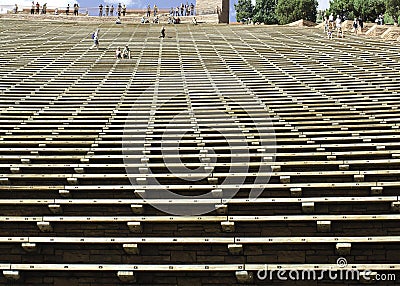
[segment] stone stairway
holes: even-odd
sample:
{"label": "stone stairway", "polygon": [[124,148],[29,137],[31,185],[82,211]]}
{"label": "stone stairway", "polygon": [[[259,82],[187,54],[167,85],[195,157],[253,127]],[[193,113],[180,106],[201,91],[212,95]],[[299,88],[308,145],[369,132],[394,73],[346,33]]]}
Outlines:
{"label": "stone stairway", "polygon": [[[116,24],[95,22],[22,21],[1,19],[0,32],[0,221],[1,285],[172,285],[283,285],[279,279],[260,280],[260,272],[281,270],[340,271],[344,260],[353,271],[371,270],[370,279],[382,274],[399,274],[400,209],[399,194],[400,155],[399,106],[400,57],[397,45],[354,36],[331,42],[320,30],[288,27],[208,25],[178,25],[166,27],[166,38],[159,39],[160,25]],[[131,59],[115,60],[115,48],[131,47]],[[100,27],[100,49],[92,48],[91,32]],[[361,276],[359,281],[325,280],[317,283],[355,284],[369,281]],[[395,285],[395,281],[378,281],[377,285]],[[293,285],[309,285],[310,281],[293,281]]]}

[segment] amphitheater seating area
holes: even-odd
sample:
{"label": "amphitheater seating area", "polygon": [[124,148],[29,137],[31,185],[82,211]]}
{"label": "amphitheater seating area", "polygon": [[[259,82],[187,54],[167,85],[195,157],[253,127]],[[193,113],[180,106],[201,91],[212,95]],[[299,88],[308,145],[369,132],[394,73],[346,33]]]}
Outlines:
{"label": "amphitheater seating area", "polygon": [[[0,285],[244,285],[268,283],[257,278],[258,270],[340,270],[337,260],[344,257],[351,269],[400,274],[400,202],[399,197],[400,179],[400,56],[397,44],[367,37],[347,35],[344,39],[328,40],[320,29],[308,28],[226,25],[186,25],[166,26],[166,38],[160,39],[160,25],[46,21],[0,19],[0,255]],[[131,50],[131,59],[115,60],[114,50],[127,44]],[[100,27],[100,49],[92,48],[91,32]],[[378,281],[377,285],[395,285],[395,281]],[[267,285],[283,285],[282,281],[272,280]]]}

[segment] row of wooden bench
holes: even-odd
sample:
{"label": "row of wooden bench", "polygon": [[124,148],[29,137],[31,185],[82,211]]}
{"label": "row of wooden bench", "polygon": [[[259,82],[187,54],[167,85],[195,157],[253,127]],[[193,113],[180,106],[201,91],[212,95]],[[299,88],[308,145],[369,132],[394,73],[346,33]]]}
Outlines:
{"label": "row of wooden bench", "polygon": [[[299,246],[307,248],[316,256],[325,254],[314,245],[327,244],[331,260],[344,256],[354,260],[346,270],[398,271],[399,266],[384,255],[370,264],[358,263],[370,259],[356,256],[353,247],[364,249],[378,245],[387,252],[397,252],[399,211],[398,180],[399,171],[398,132],[399,55],[395,46],[352,37],[332,42],[313,30],[258,27],[208,26],[175,26],[167,29],[168,39],[158,40],[159,27],[134,25],[121,27],[101,23],[100,50],[91,49],[90,34],[99,24],[77,25],[73,34],[59,32],[73,26],[51,23],[45,28],[35,21],[24,40],[19,37],[27,28],[26,23],[11,24],[5,20],[0,39],[0,90],[3,102],[0,106],[0,151],[2,224],[0,241],[2,252],[10,245],[14,254],[41,248],[58,249],[75,254],[79,247],[84,252],[94,244],[97,252],[106,255],[108,245],[119,246],[118,255],[142,255],[150,262],[151,256],[138,252],[139,248],[176,245],[184,250],[186,245],[197,249],[204,244],[223,248],[222,253],[212,247],[204,251],[206,256],[227,255],[226,264],[193,263],[186,257],[178,266],[168,252],[159,254],[165,263],[88,264],[91,260],[85,256],[65,259],[43,252],[5,258],[1,270],[10,279],[31,275],[32,271],[94,271],[115,271],[122,281],[131,282],[139,272],[180,272],[191,273],[213,271],[234,272],[239,282],[249,284],[259,270],[341,270],[338,264],[291,263],[261,264],[246,263],[248,255],[239,252],[254,245],[271,247],[288,246],[287,253]],[[209,203],[215,211],[211,214],[178,216],[167,214],[156,206],[195,208]],[[200,174],[168,173],[163,159],[182,158],[183,164],[171,163],[170,167],[202,168]],[[209,191],[209,199],[162,199],[165,190],[192,195]],[[263,179],[272,175],[270,183],[221,184],[218,179],[244,177],[250,180]],[[115,61],[114,49],[126,43],[132,48],[132,60]],[[203,182],[176,182],[177,175],[185,179],[208,175]],[[245,195],[253,188],[263,190],[262,196],[253,200]],[[226,140],[213,129],[219,130],[240,146],[229,148]],[[263,146],[269,139],[272,122],[276,146]],[[230,264],[228,255],[234,252],[244,263]],[[246,172],[228,173],[227,168],[246,167]],[[233,190],[243,191],[233,198],[225,198]],[[57,263],[37,264],[38,259],[48,259]],[[150,183],[153,178],[164,180],[162,185]],[[71,264],[65,261],[82,261],[87,263]],[[235,156],[236,150],[250,153]],[[170,120],[175,126],[166,132]],[[136,182],[133,186],[127,181],[130,177]],[[162,155],[164,150],[178,153]],[[125,167],[133,172],[125,175]],[[182,137],[177,135],[192,130]]]}
{"label": "row of wooden bench", "polygon": [[[282,278],[288,278],[284,276],[285,272],[296,271],[298,276],[291,276],[293,280],[297,277],[306,277],[310,279],[319,277],[323,277],[323,272],[331,272],[334,278],[341,272],[345,281],[359,281],[359,283],[371,283],[378,275],[377,271],[391,270],[393,276],[384,276],[391,281],[397,276],[392,272],[400,269],[400,265],[396,264],[352,264],[350,269],[345,269],[335,264],[317,264],[313,265],[307,264],[241,264],[221,264],[199,265],[136,265],[128,264],[124,265],[118,264],[29,264],[2,264],[0,267],[3,271],[3,275],[10,280],[16,280],[20,279],[21,275],[20,271],[28,272],[35,271],[65,271],[69,272],[76,271],[116,271],[116,274],[121,281],[127,283],[131,283],[136,282],[136,275],[140,272],[175,272],[179,271],[200,272],[234,272],[237,282],[245,284],[254,283],[255,277],[255,272],[259,273],[261,278],[267,279],[268,275],[263,273],[270,272],[279,272]],[[307,276],[298,273],[303,272],[307,272]]]}
{"label": "row of wooden bench", "polygon": [[[252,223],[282,221],[298,221],[302,222],[307,221],[317,222],[330,221],[370,221],[368,220],[396,221],[400,219],[400,215],[396,214],[370,215],[322,215],[316,214],[314,215],[296,215],[264,216],[251,215],[243,216],[225,216],[221,215],[217,216],[136,216],[0,216],[0,222],[37,222],[39,228],[48,226],[53,222],[71,222],[80,223],[99,222],[108,223],[125,222],[134,229],[136,225],[140,229],[140,222],[166,223],[189,222],[220,222],[222,227],[226,226],[228,231],[230,226],[234,226],[234,222],[245,222]],[[231,230],[226,232],[233,232],[233,227]],[[396,205],[398,207],[398,201]]]}

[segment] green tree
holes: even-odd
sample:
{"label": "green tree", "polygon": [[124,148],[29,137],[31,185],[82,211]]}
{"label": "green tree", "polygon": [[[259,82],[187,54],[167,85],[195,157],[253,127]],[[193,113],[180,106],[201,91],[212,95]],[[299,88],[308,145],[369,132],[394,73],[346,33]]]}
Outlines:
{"label": "green tree", "polygon": [[244,20],[251,19],[253,16],[253,6],[251,2],[251,0],[238,0],[238,3],[233,5],[236,11],[236,20],[239,22],[246,21]]}
{"label": "green tree", "polygon": [[269,24],[277,24],[278,22],[275,14],[276,0],[256,0],[256,4],[254,9],[253,20],[255,22]]}
{"label": "green tree", "polygon": [[383,14],[385,11],[385,1],[383,0],[354,0],[354,10],[355,16],[360,16],[363,20],[368,21],[373,21],[376,19],[379,14]]}
{"label": "green tree", "polygon": [[336,19],[336,15],[339,15],[347,19],[354,19],[356,15],[354,12],[355,11],[354,6],[354,0],[331,0],[330,3],[330,7],[327,14],[331,14],[332,13],[335,17]]}
{"label": "green tree", "polygon": [[386,7],[386,13],[393,17],[394,22],[398,22],[398,20],[400,16],[399,8],[400,6],[400,0],[387,0],[385,1]]}
{"label": "green tree", "polygon": [[286,24],[302,19],[314,22],[316,22],[317,12],[317,8],[318,4],[317,0],[279,0],[276,9],[276,15],[278,20],[280,24]]}
{"label": "green tree", "polygon": [[331,0],[330,3],[330,7],[328,13],[332,13],[336,16],[339,15],[348,19],[353,19],[356,17],[361,17],[365,21],[374,21],[379,14],[383,14],[385,11],[385,0]]}

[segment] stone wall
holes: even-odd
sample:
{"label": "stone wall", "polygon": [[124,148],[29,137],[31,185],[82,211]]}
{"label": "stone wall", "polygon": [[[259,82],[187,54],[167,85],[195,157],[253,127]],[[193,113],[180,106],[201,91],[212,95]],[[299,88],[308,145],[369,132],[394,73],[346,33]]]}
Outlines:
{"label": "stone wall", "polygon": [[197,0],[196,3],[196,10],[198,15],[200,15],[217,14],[219,18],[219,23],[229,23],[229,0]]}

